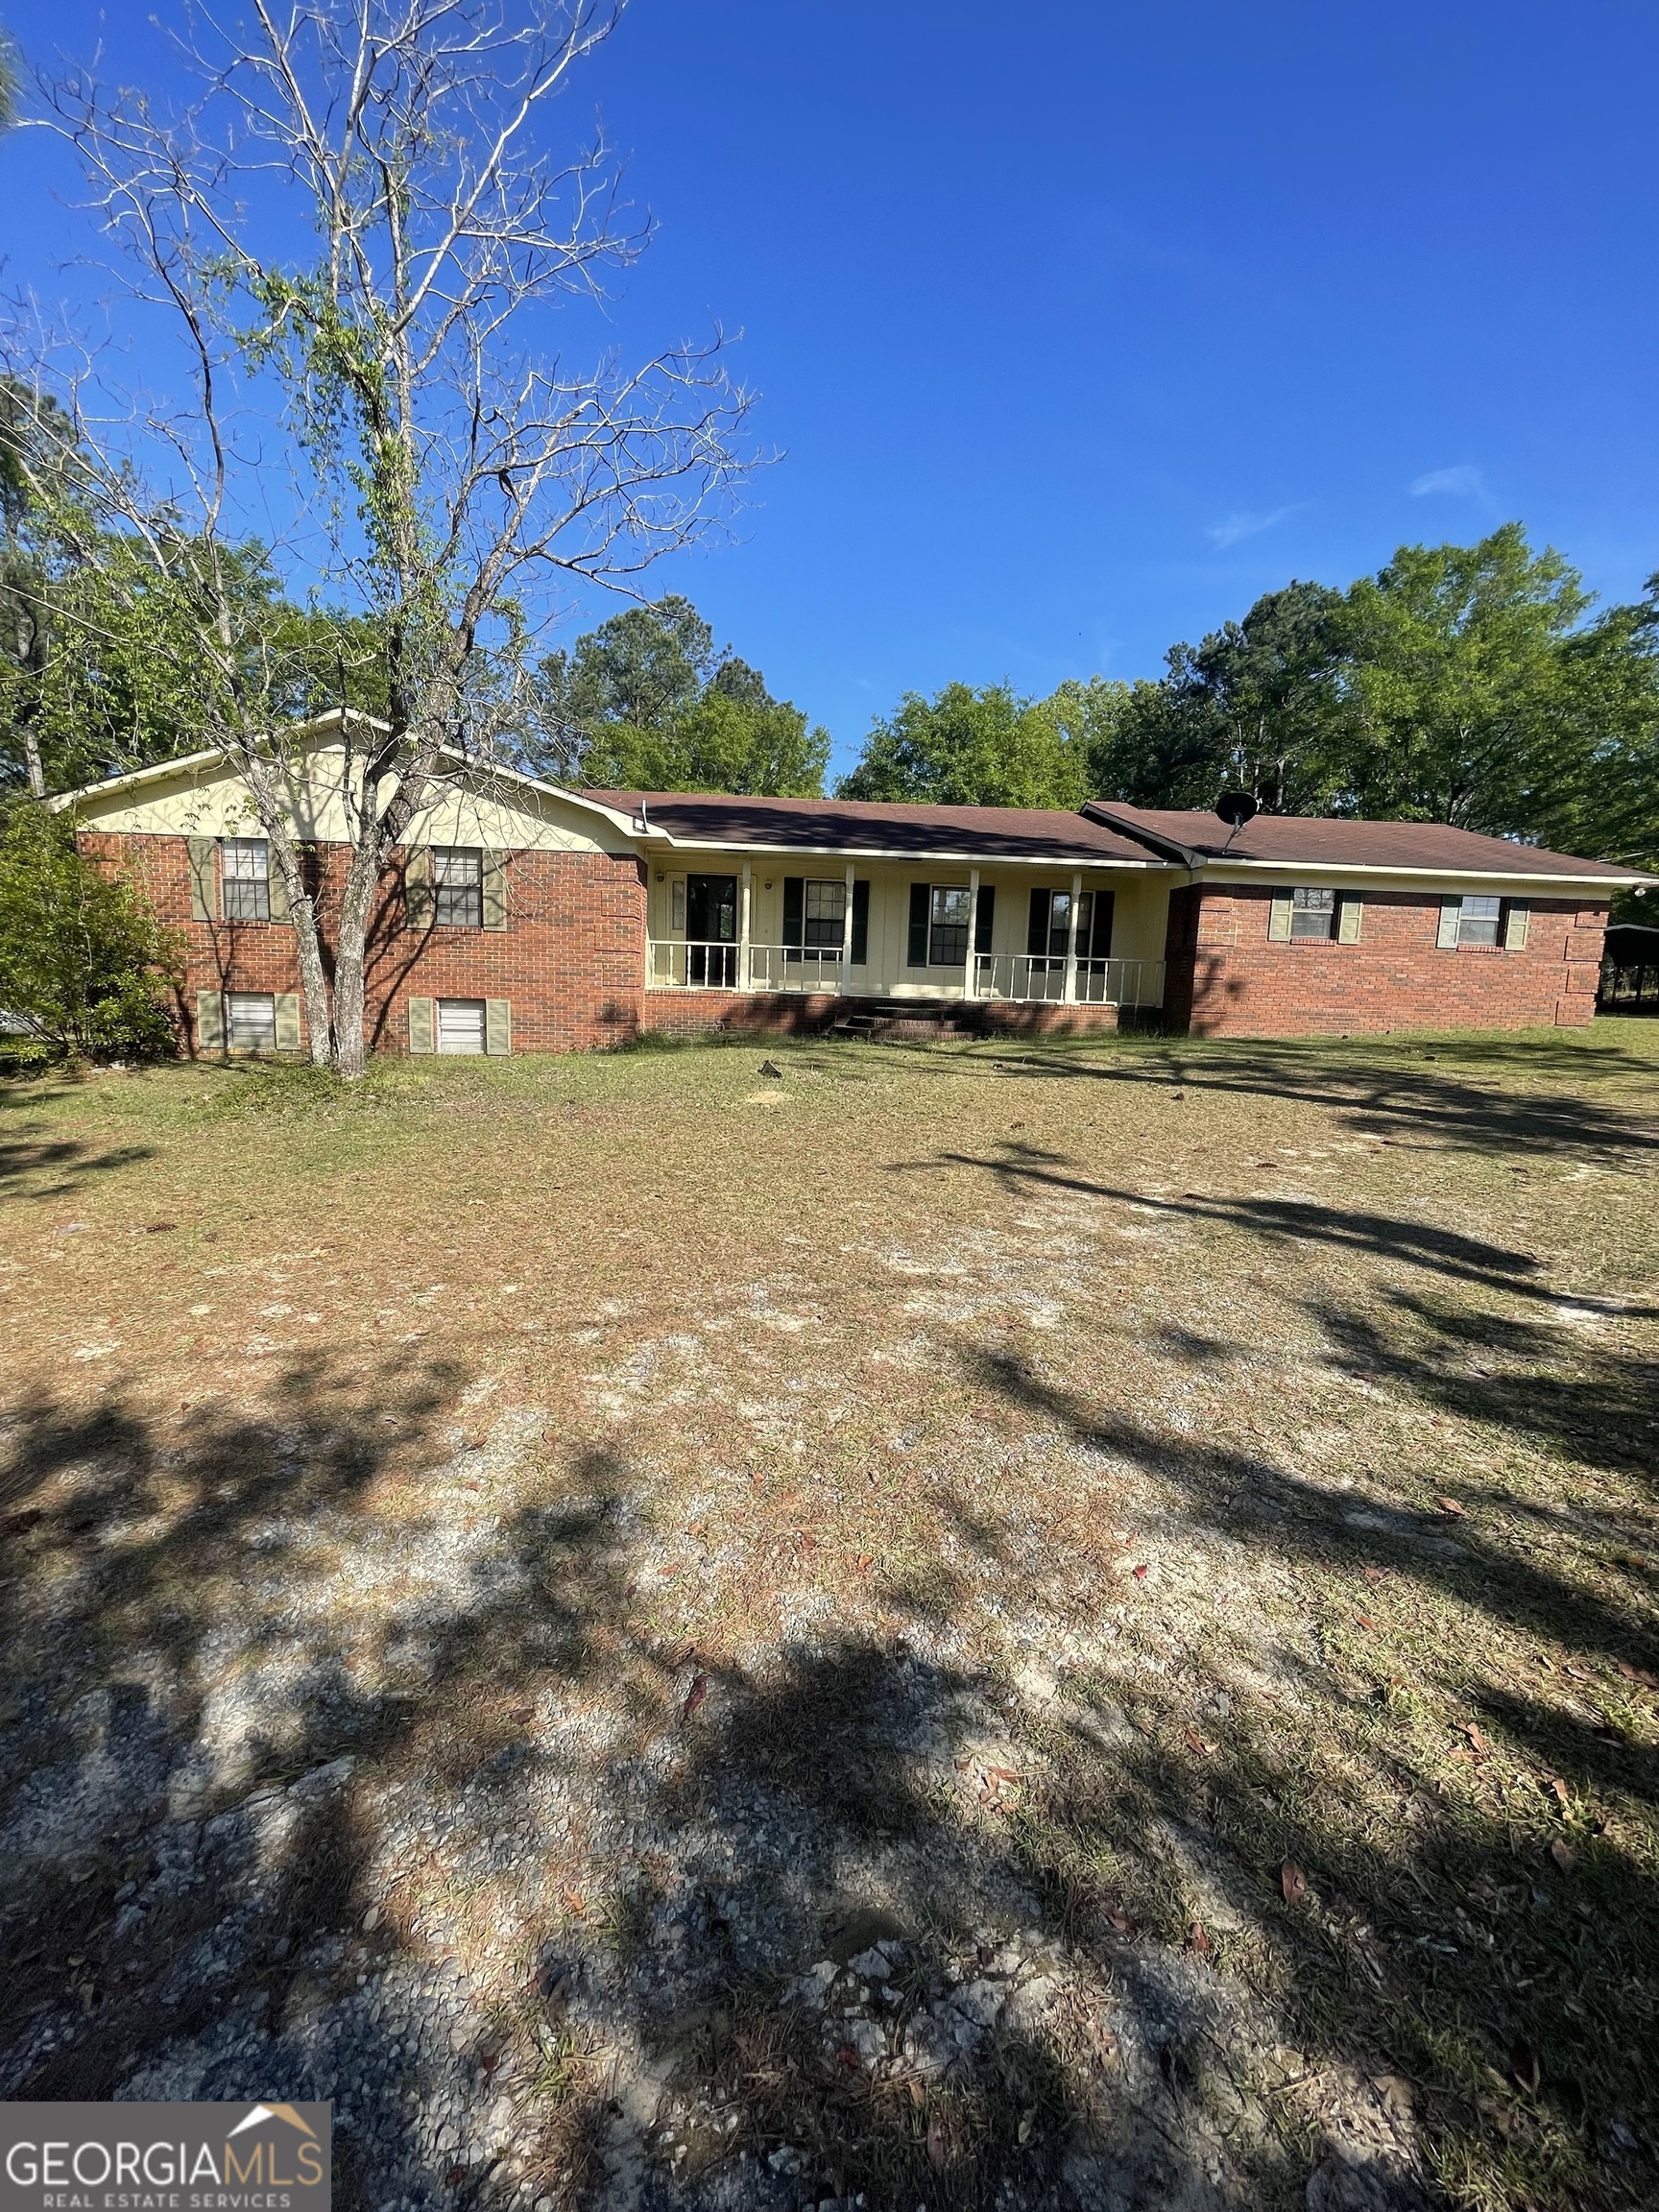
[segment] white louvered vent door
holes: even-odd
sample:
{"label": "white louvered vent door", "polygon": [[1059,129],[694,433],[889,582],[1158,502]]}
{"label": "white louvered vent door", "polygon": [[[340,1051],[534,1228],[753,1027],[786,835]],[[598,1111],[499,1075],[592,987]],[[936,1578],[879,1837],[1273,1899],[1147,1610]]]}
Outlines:
{"label": "white louvered vent door", "polygon": [[486,1050],[486,1002],[483,998],[471,999],[439,998],[436,1005],[437,1024],[437,1049],[440,1054],[484,1054]]}

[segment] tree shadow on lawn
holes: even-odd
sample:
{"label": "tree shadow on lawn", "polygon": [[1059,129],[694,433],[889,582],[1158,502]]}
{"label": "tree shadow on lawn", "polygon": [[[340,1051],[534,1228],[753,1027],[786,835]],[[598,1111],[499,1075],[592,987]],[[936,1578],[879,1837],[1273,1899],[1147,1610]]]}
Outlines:
{"label": "tree shadow on lawn", "polygon": [[[380,1432],[375,1395],[316,1364],[293,1372],[281,1429],[207,1411],[178,1444],[119,1405],[90,1418],[40,1401],[16,1424],[8,1555],[15,1633],[8,1683],[5,1951],[21,1967],[0,2002],[0,2094],[333,2097],[342,2122],[342,2203],[503,2204],[520,2188],[574,2200],[784,2207],[864,2192],[877,2206],[1298,2204],[1323,2129],[1404,2206],[1412,2135],[1387,2076],[1407,2076],[1441,2175],[1490,2192],[1506,2176],[1552,2207],[1592,2178],[1600,2203],[1640,2203],[1654,2170],[1609,2128],[1648,2126],[1634,2035],[1615,2052],[1602,2010],[1654,1957],[1651,1874],[1592,1827],[1597,1795],[1649,1788],[1627,1746],[1556,1743],[1557,1719],[1505,1684],[1481,1708],[1486,1725],[1570,1776],[1578,1818],[1448,1795],[1409,1743],[1370,1744],[1370,1775],[1288,1767],[1281,1715],[1238,1696],[1225,1719],[1194,1718],[1213,1686],[1177,1671],[1139,1676],[1133,1723],[1112,1716],[1122,1686],[1087,1667],[1050,1702],[940,1653],[965,1592],[888,1593],[894,1634],[835,1634],[707,1674],[649,1623],[639,1475],[620,1449],[585,1451],[562,1485],[443,1549],[472,1479],[441,1431],[461,1377],[387,1371],[400,1439]],[[494,1987],[465,1984],[400,1897],[392,1863],[438,1849],[457,1899],[491,1871],[533,1872],[564,1817],[585,1818],[609,1901],[541,1905]],[[1385,1557],[1391,1574],[1521,1621],[1572,1612],[1579,1641],[1628,1647],[1627,1617],[1474,1542],[1464,1562],[1351,1533],[1308,1485],[1284,1486],[1296,1504],[1272,1538],[1310,1556]],[[394,1546],[408,1591],[379,1623],[354,1624],[358,1568],[296,1620],[269,1596],[278,1567],[314,1592],[399,1453],[418,1456],[445,1576],[429,1590]],[[1101,1419],[1007,1361],[980,1379],[1090,1445],[1137,1457],[1185,1486],[1194,1521],[1261,1540],[1240,1494],[1273,1479],[1257,1462]],[[994,1515],[957,1519],[982,1555],[1015,1557]],[[1366,1715],[1385,1690],[1349,1671],[1334,1687],[1346,1709]],[[1082,1587],[1075,1615],[1097,1624],[1123,1596]],[[503,2098],[524,2177],[499,2166]],[[1566,1834],[1580,1858],[1571,1885],[1546,1854]],[[1354,1811],[1370,1785],[1389,1792],[1386,1821]],[[1307,1870],[1307,1895],[1284,1897],[1281,1860]],[[230,1739],[223,1685],[247,1678]]]}
{"label": "tree shadow on lawn", "polygon": [[[1524,1042],[1501,1039],[1358,1043],[1127,1043],[1115,1050],[1038,1047],[936,1058],[938,1072],[979,1068],[1024,1077],[1114,1085],[1203,1097],[1256,1097],[1331,1109],[1355,1134],[1503,1154],[1516,1160],[1601,1156],[1642,1159],[1659,1151],[1659,1124],[1652,1115],[1594,1097],[1593,1086],[1614,1080],[1659,1076],[1659,1057],[1618,1046],[1586,1047],[1541,1035]],[[1566,1078],[1570,1087],[1551,1091],[1536,1086],[1546,1077]]]}

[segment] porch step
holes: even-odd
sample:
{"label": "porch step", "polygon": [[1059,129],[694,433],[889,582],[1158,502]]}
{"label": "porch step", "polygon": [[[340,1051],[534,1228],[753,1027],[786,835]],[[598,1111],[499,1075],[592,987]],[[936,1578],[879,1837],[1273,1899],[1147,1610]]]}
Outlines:
{"label": "porch step", "polygon": [[854,1001],[834,1019],[831,1035],[869,1041],[926,1043],[983,1035],[984,1020],[978,1010],[953,1000],[882,999]]}

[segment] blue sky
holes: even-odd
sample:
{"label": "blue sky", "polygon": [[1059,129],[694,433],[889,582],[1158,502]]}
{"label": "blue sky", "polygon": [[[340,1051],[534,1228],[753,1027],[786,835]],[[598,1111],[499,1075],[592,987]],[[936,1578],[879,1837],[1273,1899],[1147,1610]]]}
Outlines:
{"label": "blue sky", "polygon": [[[1195,637],[1294,575],[1343,585],[1408,540],[1469,539],[1511,516],[1572,557],[1604,596],[1633,596],[1659,561],[1659,296],[1654,288],[1659,13],[1634,0],[1482,5],[1063,1],[1015,12],[974,0],[640,0],[556,120],[563,134],[598,108],[661,233],[614,312],[620,339],[644,346],[720,321],[742,331],[741,372],[761,393],[760,434],[787,454],[759,483],[736,545],[661,569],[781,691],[830,727],[845,763],[876,712],[954,678],[1044,691],[1067,675],[1153,675],[1169,641]],[[10,279],[71,294],[84,278],[60,270],[72,230],[47,198],[59,174],[44,141],[16,133],[0,151],[0,215]],[[91,51],[100,14],[77,0],[0,0],[0,17],[32,59]],[[122,72],[164,80],[166,59],[136,6],[109,12],[106,31]]]}

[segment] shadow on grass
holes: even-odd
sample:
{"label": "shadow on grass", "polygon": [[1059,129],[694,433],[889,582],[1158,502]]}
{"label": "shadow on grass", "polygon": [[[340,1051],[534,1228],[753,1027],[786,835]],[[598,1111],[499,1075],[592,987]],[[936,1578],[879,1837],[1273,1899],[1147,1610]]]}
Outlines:
{"label": "shadow on grass", "polygon": [[[1411,2204],[1414,2130],[1455,2201],[1651,2202],[1651,2096],[1641,2056],[1659,1939],[1654,1876],[1609,1808],[1653,1805],[1651,1752],[1507,1679],[1480,1686],[1466,1776],[1386,1661],[1343,1631],[1345,1575],[1369,1565],[1406,1600],[1651,1667],[1631,1589],[1584,1587],[1484,1536],[1472,1511],[1452,1537],[1408,1514],[1356,1527],[1351,1495],[1281,1474],[1269,1461],[1100,1410],[1008,1356],[976,1362],[974,1382],[1085,1446],[1172,1481],[1195,1528],[1318,1570],[1331,1619],[1320,1664],[1287,1651],[1272,1695],[1241,1685],[1229,1657],[1134,1671],[1092,1658],[1049,1699],[935,1655],[967,1585],[891,1586],[892,1635],[825,1638],[709,1676],[645,1623],[637,1477],[621,1448],[588,1448],[545,1497],[492,1516],[446,1429],[465,1377],[440,1368],[346,1380],[320,1360],[290,1371],[280,1425],[204,1411],[178,1436],[119,1403],[90,1417],[38,1399],[13,1423],[5,1563],[14,1634],[6,1683],[3,1947],[16,1968],[0,2001],[0,2095],[328,2096],[342,2118],[344,2203],[622,2200],[641,2181],[652,2204],[788,2206],[860,2194],[877,2206],[1296,2205],[1327,2135],[1388,2207]],[[533,1875],[558,1820],[582,1818],[608,1874],[605,1903],[548,1901],[504,1983],[469,1992],[397,1893],[394,1864],[441,1848],[457,1896],[493,1870]],[[1075,1610],[1129,1652],[1156,1642],[1119,1587],[1077,1589]],[[1459,1282],[1510,1281],[1497,1249],[1459,1241],[1418,1262]],[[956,1507],[963,1541],[1013,1573],[1015,1533],[985,1509]],[[466,2153],[505,2097],[523,2173]],[[636,2096],[604,2055],[633,2050],[645,2066]]]}

